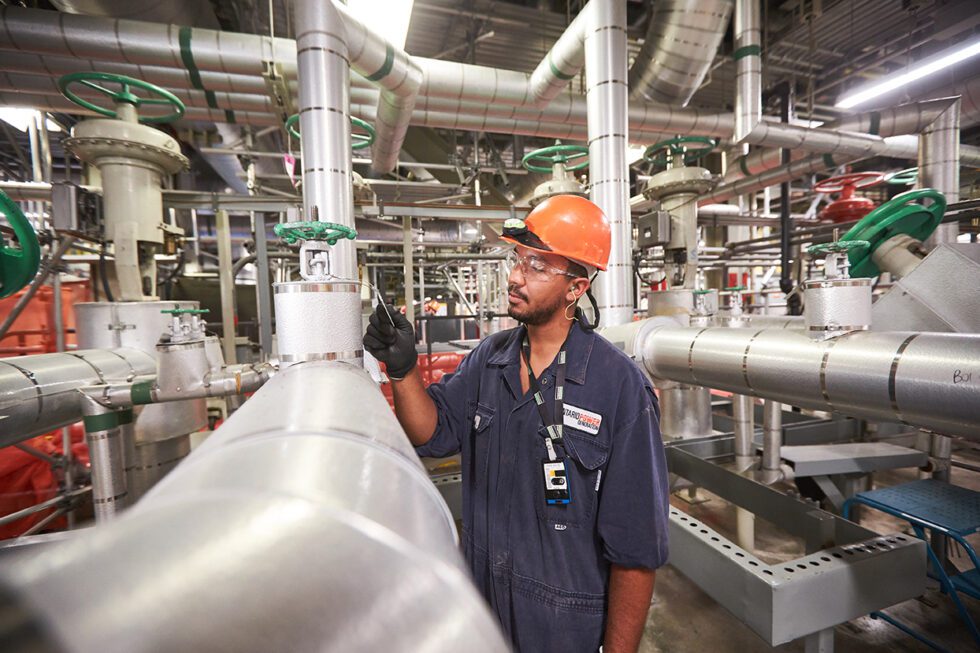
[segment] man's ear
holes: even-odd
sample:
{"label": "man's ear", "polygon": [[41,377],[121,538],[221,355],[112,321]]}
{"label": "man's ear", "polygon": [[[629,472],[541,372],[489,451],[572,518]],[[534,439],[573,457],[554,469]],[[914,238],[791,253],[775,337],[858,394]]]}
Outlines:
{"label": "man's ear", "polygon": [[590,282],[584,278],[576,278],[570,286],[568,291],[573,297],[574,301],[584,296],[590,285]]}

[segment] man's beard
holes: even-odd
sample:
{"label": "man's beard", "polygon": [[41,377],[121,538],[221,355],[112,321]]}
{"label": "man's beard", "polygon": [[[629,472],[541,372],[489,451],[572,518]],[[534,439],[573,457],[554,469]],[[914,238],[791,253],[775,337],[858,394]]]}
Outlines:
{"label": "man's beard", "polygon": [[564,304],[565,298],[560,295],[556,296],[551,304],[534,308],[527,306],[528,300],[527,295],[519,290],[515,286],[511,286],[508,291],[515,294],[525,301],[525,306],[519,309],[512,305],[508,306],[508,315],[512,318],[526,325],[534,326],[546,323],[552,318],[555,312],[564,308]]}

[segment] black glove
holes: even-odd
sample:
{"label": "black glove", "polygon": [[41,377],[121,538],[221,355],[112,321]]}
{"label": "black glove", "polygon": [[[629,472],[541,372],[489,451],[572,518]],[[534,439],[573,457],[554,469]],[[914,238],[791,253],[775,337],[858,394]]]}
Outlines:
{"label": "black glove", "polygon": [[417,360],[414,329],[405,317],[391,305],[384,306],[380,302],[371,317],[363,341],[364,347],[378,360],[385,363],[389,377],[396,380],[402,379],[416,366]]}

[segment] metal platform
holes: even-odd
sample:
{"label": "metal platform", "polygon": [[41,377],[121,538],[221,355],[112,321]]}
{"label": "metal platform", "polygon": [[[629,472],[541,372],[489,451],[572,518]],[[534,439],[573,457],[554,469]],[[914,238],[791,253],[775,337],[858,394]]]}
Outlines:
{"label": "metal platform", "polygon": [[928,525],[941,527],[945,531],[963,537],[980,531],[980,492],[932,479],[924,479],[892,487],[860,493],[859,498],[860,502],[877,507],[884,506],[892,513]]}
{"label": "metal platform", "polygon": [[924,466],[928,461],[928,455],[918,450],[887,443],[875,442],[861,442],[828,445],[782,446],[781,457],[793,466],[795,476],[800,477],[825,476],[842,474],[867,473],[887,469]]}

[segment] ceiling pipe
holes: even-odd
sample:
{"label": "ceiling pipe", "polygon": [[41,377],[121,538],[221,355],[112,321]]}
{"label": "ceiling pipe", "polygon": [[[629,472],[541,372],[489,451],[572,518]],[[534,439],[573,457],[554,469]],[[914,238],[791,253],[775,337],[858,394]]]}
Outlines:
{"label": "ceiling pipe", "polygon": [[372,148],[372,169],[380,173],[390,172],[396,165],[413,112],[422,80],[422,69],[403,49],[396,47],[369,29],[347,12],[343,5],[335,2],[335,6],[343,19],[351,67],[381,89],[374,120],[376,135]]}
{"label": "ceiling pipe", "polygon": [[628,110],[626,4],[617,0],[592,0],[588,6],[592,8],[585,36],[585,47],[590,175],[590,198],[605,214],[611,225],[611,250],[606,272],[600,273],[596,281],[596,296],[603,326],[609,326],[631,322],[633,308],[632,229],[629,187],[629,172],[626,155],[628,140]]}
{"label": "ceiling pipe", "polygon": [[[954,98],[944,98],[911,103],[895,107],[848,116],[825,126],[826,128],[868,133],[884,137],[906,134],[918,134],[952,104]],[[745,156],[739,157],[730,163],[724,176],[723,183],[730,183],[746,176],[756,175],[778,166],[782,163],[779,149],[756,149]],[[808,153],[803,150],[791,150],[791,157],[794,161],[806,157]]]}
{"label": "ceiling pipe", "polygon": [[708,72],[727,29],[734,0],[659,0],[654,5],[643,47],[629,72],[630,97],[669,105],[686,106],[703,81]]}
{"label": "ceiling pipe", "polygon": [[566,88],[569,81],[575,78],[580,72],[585,63],[585,38],[597,2],[592,0],[582,8],[533,72],[530,79],[530,91],[533,98],[533,105],[541,107],[546,106]]}
{"label": "ceiling pipe", "polygon": [[837,129],[811,128],[762,120],[762,88],[760,8],[759,0],[736,0],[735,15],[735,35],[736,87],[734,140],[738,144],[795,149],[811,152],[858,157],[882,156],[903,157],[908,150],[906,141],[888,139],[875,135]]}

